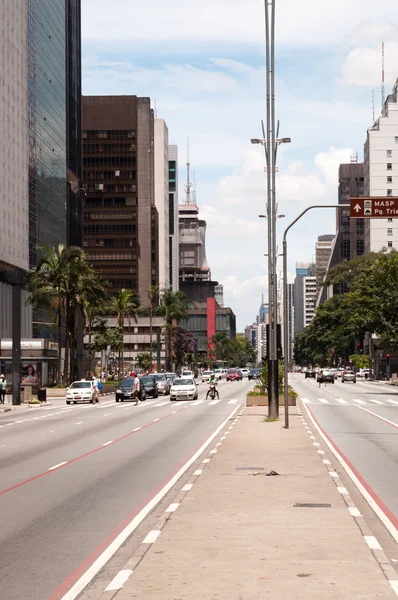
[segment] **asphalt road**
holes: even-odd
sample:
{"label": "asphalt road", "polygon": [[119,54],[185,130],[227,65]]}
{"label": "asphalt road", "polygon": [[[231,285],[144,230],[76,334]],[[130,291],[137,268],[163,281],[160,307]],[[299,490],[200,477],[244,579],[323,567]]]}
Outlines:
{"label": "asphalt road", "polygon": [[131,520],[146,506],[152,507],[151,500],[173,476],[196,452],[243,400],[252,383],[244,382],[219,383],[220,401],[203,400],[208,386],[200,384],[198,402],[171,402],[168,396],[150,399],[136,407],[133,403],[116,403],[109,397],[99,406],[85,405],[57,406],[0,415],[0,600],[57,600],[65,597],[66,593]]}
{"label": "asphalt road", "polygon": [[398,539],[398,389],[394,386],[358,379],[356,384],[347,381],[343,384],[339,378],[334,384],[323,384],[320,388],[314,379],[305,379],[303,374],[292,374],[289,379],[300,396],[305,407],[316,420],[336,450],[340,454],[369,494],[380,518],[385,515],[392,525],[391,533],[396,535],[395,543]]}

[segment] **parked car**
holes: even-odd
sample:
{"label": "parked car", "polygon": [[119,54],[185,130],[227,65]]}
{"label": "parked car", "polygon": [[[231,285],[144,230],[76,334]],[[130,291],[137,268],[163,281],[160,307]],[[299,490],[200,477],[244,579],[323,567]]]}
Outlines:
{"label": "parked car", "polygon": [[[126,378],[121,381],[116,390],[115,397],[116,402],[128,400],[135,400],[133,392],[134,388],[134,378]],[[146,401],[146,391],[145,386],[141,385],[141,401]]]}
{"label": "parked car", "polygon": [[258,378],[261,372],[261,370],[259,369],[250,369],[250,371],[248,377],[249,380],[253,380]]}
{"label": "parked car", "polygon": [[202,383],[207,382],[208,382],[213,375],[214,373],[215,372],[211,370],[207,370],[202,373],[201,379]]}
{"label": "parked car", "polygon": [[229,369],[227,370],[226,379],[228,381],[241,381],[242,379],[242,375],[239,369]]}
{"label": "parked car", "polygon": [[72,383],[69,388],[66,389],[66,404],[70,404],[73,402],[75,405],[79,402],[93,402],[93,381],[89,380],[80,380]]}
{"label": "parked car", "polygon": [[335,380],[335,375],[333,371],[326,369],[322,369],[324,370],[319,371],[317,375],[317,382],[320,383],[324,383],[329,382],[334,384]]}
{"label": "parked car", "polygon": [[158,389],[158,388],[154,375],[149,375],[147,376],[143,376],[140,380],[142,388],[143,387],[145,387],[146,397],[148,397],[157,398],[159,394]]}
{"label": "parked car", "polygon": [[197,385],[193,377],[182,377],[180,378],[176,378],[173,383],[170,390],[170,401],[179,400],[195,400],[198,398]]}
{"label": "parked car", "polygon": [[356,383],[356,374],[354,371],[347,369],[345,369],[342,374],[341,381],[343,383],[347,381],[351,381],[354,383]]}
{"label": "parked car", "polygon": [[316,373],[315,369],[307,369],[305,372],[305,378],[314,378],[316,377]]}
{"label": "parked car", "polygon": [[156,373],[151,376],[155,378],[155,379],[157,386],[159,395],[160,394],[166,395],[170,394],[171,382],[167,377],[165,373]]}
{"label": "parked car", "polygon": [[243,377],[248,377],[250,372],[250,369],[246,368],[241,368],[240,371]]}

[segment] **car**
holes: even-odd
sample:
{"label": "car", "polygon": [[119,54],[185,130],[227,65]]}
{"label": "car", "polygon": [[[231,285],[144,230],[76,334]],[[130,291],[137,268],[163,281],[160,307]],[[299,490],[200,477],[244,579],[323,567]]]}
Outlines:
{"label": "car", "polygon": [[342,376],[342,372],[343,374],[344,369],[338,368],[336,370],[336,376],[341,378]]}
{"label": "car", "polygon": [[[127,378],[123,379],[117,387],[115,394],[115,398],[116,402],[122,402],[131,400],[135,400],[134,393],[133,394],[134,388],[134,378]],[[141,401],[146,401],[146,390],[144,385],[141,385]]]}
{"label": "car", "polygon": [[149,376],[145,376],[141,377],[140,382],[141,382],[141,386],[145,388],[146,396],[147,397],[151,396],[153,398],[158,398],[159,393],[157,384],[155,379],[153,375],[147,375]]}
{"label": "car", "polygon": [[356,383],[356,373],[353,371],[349,369],[345,369],[342,374],[341,378],[341,382],[343,383],[347,381],[351,381],[354,383]]}
{"label": "car", "polygon": [[214,375],[214,371],[210,370],[207,370],[202,373],[201,379],[202,383],[208,382],[213,375]]}
{"label": "car", "polygon": [[250,372],[250,369],[246,368],[241,368],[240,371],[243,377],[248,377]]}
{"label": "car", "polygon": [[242,378],[242,373],[237,369],[228,369],[226,375],[226,380],[229,381],[241,381],[243,377]]}
{"label": "car", "polygon": [[76,404],[79,402],[93,402],[93,396],[94,392],[93,385],[93,381],[89,380],[80,380],[72,383],[66,390],[66,404],[70,404],[72,403]]}
{"label": "car", "polygon": [[335,376],[334,372],[328,369],[324,369],[320,371],[319,370],[317,377],[317,382],[320,383],[324,383],[329,382],[334,384],[335,380]]}
{"label": "car", "polygon": [[181,377],[187,377],[194,378],[194,372],[191,370],[183,370],[181,373]]}
{"label": "car", "polygon": [[248,377],[249,380],[253,380],[258,378],[261,372],[261,370],[259,369],[250,369],[250,371]]}
{"label": "car", "polygon": [[156,373],[151,376],[155,378],[155,380],[157,385],[158,391],[159,394],[168,395],[170,392],[171,385],[171,381],[167,378],[165,373]]}
{"label": "car", "polygon": [[198,396],[197,385],[193,377],[181,377],[174,380],[173,384],[170,389],[170,401],[179,400],[197,400]]}
{"label": "car", "polygon": [[174,381],[176,377],[176,374],[171,372],[169,373],[165,373],[166,378],[170,381],[171,384],[171,386]]}
{"label": "car", "polygon": [[225,377],[226,373],[225,369],[218,368],[220,369],[214,369],[214,373],[218,380],[222,380]]}
{"label": "car", "polygon": [[316,373],[315,369],[307,369],[305,372],[305,378],[314,378],[316,377]]}
{"label": "car", "polygon": [[369,368],[361,368],[357,374],[357,377],[359,377],[367,379],[369,378],[370,371]]}

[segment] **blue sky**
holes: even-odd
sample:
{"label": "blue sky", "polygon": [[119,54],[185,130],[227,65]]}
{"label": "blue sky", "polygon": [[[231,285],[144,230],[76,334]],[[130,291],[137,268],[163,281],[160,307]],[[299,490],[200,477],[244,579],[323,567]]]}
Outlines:
{"label": "blue sky", "polygon": [[[263,290],[267,294],[266,251],[266,222],[258,217],[265,209],[264,155],[261,149],[250,145],[250,137],[260,137],[261,121],[265,116],[264,59],[264,6],[262,0],[152,0],[145,5],[135,0],[83,0],[83,90],[85,94],[135,94],[156,100],[157,114],[168,122],[170,143],[178,143],[180,163],[180,202],[184,197],[186,141],[190,137],[190,159],[197,182],[197,200],[202,218],[207,219],[207,255],[213,278],[224,284],[226,302],[236,313],[238,330],[255,320]],[[380,113],[381,42],[385,42],[386,87],[387,93],[398,76],[398,3],[394,0],[337,0],[330,2],[315,0],[276,0],[276,114],[281,123],[281,135],[291,137],[293,143],[280,148],[277,183],[279,211],[287,216],[277,222],[281,231],[307,205],[335,203],[337,195],[337,167],[355,152],[362,161],[367,128],[372,124],[372,89],[375,93],[376,118]],[[332,209],[311,212],[289,235],[289,273],[292,281],[295,261],[311,261],[317,236],[335,231],[335,215]]]}

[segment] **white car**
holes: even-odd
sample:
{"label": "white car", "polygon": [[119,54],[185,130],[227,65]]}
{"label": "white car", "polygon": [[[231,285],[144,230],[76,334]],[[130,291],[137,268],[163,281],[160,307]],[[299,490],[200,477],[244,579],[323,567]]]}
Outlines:
{"label": "white car", "polygon": [[218,379],[219,380],[225,379],[226,375],[226,371],[227,370],[219,368],[221,369],[215,369],[214,372],[215,375]]}
{"label": "white car", "polygon": [[208,382],[213,375],[214,375],[214,371],[210,370],[207,370],[202,373],[201,379],[202,383]]}
{"label": "white car", "polygon": [[194,379],[194,375],[193,371],[189,370],[183,370],[181,374],[181,377],[189,377],[193,379]]}
{"label": "white car", "polygon": [[242,374],[243,377],[249,377],[250,369],[246,368],[241,368],[240,370]]}
{"label": "white car", "polygon": [[170,390],[170,400],[194,400],[198,399],[197,385],[193,377],[182,377],[180,378],[176,378],[173,383]]}
{"label": "white car", "polygon": [[72,383],[69,388],[66,389],[66,404],[70,404],[72,403],[77,404],[79,402],[93,402],[93,396],[94,392],[93,385],[94,382],[90,380],[81,380]]}

